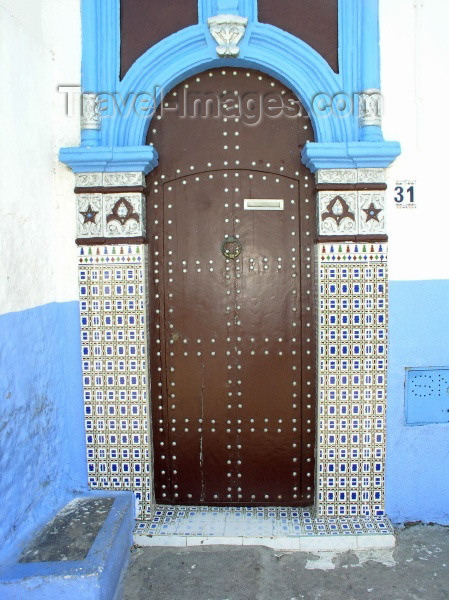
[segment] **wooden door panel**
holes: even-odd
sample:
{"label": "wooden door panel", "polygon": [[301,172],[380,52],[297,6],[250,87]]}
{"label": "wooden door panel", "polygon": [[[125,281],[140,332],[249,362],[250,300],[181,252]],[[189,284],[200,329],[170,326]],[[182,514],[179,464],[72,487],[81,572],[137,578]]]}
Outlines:
{"label": "wooden door panel", "polygon": [[[155,488],[157,501],[189,504],[304,505],[312,503],[314,448],[313,407],[314,359],[311,225],[315,217],[312,203],[306,195],[308,177],[303,166],[298,172],[282,172],[291,159],[275,159],[277,172],[271,172],[259,161],[242,160],[246,168],[224,166],[213,169],[206,146],[201,164],[201,148],[191,147],[196,159],[190,174],[165,176],[176,171],[170,162],[152,175],[148,212],[151,237],[151,368]],[[251,147],[251,133],[236,123],[214,123],[210,136],[236,130],[240,134],[239,145]],[[263,202],[256,211],[245,208],[245,200],[270,200],[283,200],[282,210],[264,210]],[[222,254],[222,242],[232,237],[240,241],[242,252],[233,260]],[[280,139],[296,136],[291,121],[285,130],[280,122]],[[237,89],[244,85],[246,73],[232,77]],[[166,125],[171,141],[177,135],[169,118]],[[258,129],[258,145],[265,143],[268,156],[271,150]],[[193,132],[191,121],[184,126]]]}
{"label": "wooden door panel", "polygon": [[[229,334],[226,316],[226,295],[222,293],[224,274],[221,241],[223,216],[215,199],[218,192],[217,179],[195,175],[164,185],[164,251],[167,260],[165,270],[169,284],[165,289],[165,314],[162,323],[173,341],[166,358],[167,384],[175,389],[175,396],[170,400],[167,417],[170,424],[169,447],[177,449],[172,454],[172,492],[183,502],[208,502],[222,489],[226,476],[227,441],[223,428],[226,416],[225,404],[228,373],[226,355],[221,351]],[[194,476],[191,466],[192,459],[196,463]],[[172,286],[173,298],[168,297]],[[211,495],[213,485],[218,485]]]}

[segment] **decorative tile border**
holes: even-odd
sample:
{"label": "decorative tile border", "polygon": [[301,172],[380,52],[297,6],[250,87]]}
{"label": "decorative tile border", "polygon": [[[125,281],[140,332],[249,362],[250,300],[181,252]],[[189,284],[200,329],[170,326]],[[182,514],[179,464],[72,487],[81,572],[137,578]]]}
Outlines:
{"label": "decorative tile border", "polygon": [[77,196],[77,233],[78,237],[98,237],[103,235],[103,211],[102,194],[81,194]]}
{"label": "decorative tile border", "polygon": [[360,234],[373,234],[386,233],[385,214],[385,193],[381,191],[369,191],[367,192],[358,192],[358,229]]}
{"label": "decorative tile border", "polygon": [[377,191],[321,191],[317,193],[318,219],[318,235],[335,235],[386,234],[385,215],[385,192]]}
{"label": "decorative tile border", "polygon": [[146,245],[116,245],[112,246],[79,246],[80,317],[81,322],[82,362],[84,396],[88,481],[91,489],[133,490],[143,512],[151,504],[151,475],[147,369],[147,318]]}
{"label": "decorative tile border", "polygon": [[317,517],[307,509],[283,507],[218,507],[172,506],[156,505],[150,517],[146,520],[136,522],[135,534],[142,536],[211,537],[217,538],[268,537],[297,537],[382,535],[391,535],[395,532],[388,518],[382,516],[364,517]]}
{"label": "decorative tile border", "polygon": [[[320,361],[319,368],[317,453],[317,495],[315,508],[319,518],[338,518],[342,524],[345,518],[383,516],[384,510],[385,413],[387,318],[386,314],[387,282],[385,244],[351,243],[321,243],[317,245]],[[129,489],[135,492],[142,519],[152,519],[152,491],[147,370],[147,246],[142,244],[115,244],[98,246],[81,245],[79,251],[80,299],[86,433],[89,485],[95,489]],[[143,194],[132,192],[124,196],[115,192],[78,194],[79,226],[86,236],[95,236],[100,220],[104,229],[115,220],[121,227],[143,212]],[[333,220],[338,227],[338,216],[345,210],[354,214],[351,224],[362,230],[367,221],[360,220],[360,209],[366,214],[383,201],[381,191],[342,191],[339,210],[335,210],[330,192],[319,192],[319,211],[334,212]],[[124,229],[109,233],[117,237]],[[108,221],[108,214],[116,217]]]}
{"label": "decorative tile border", "polygon": [[76,173],[76,188],[91,187],[126,187],[145,186],[145,174],[141,172],[93,172],[89,173]]}
{"label": "decorative tile border", "polygon": [[104,216],[104,233],[105,237],[116,237],[145,236],[145,198],[143,194],[136,193],[123,195],[124,194],[103,194]]}
{"label": "decorative tile border", "polygon": [[318,169],[315,174],[317,184],[346,184],[369,183],[385,183],[386,179],[386,172],[384,168],[361,168],[357,169]]}
{"label": "decorative tile border", "polygon": [[107,238],[130,237],[134,236],[139,237],[145,236],[145,196],[140,193],[113,193],[109,194],[95,193],[77,194],[77,207],[78,217],[77,222],[78,228],[77,233],[79,238],[102,237]]}
{"label": "decorative tile border", "polygon": [[317,504],[318,514],[327,516],[384,515],[384,478],[387,342],[387,260],[385,244],[318,244],[320,361],[319,368],[318,443]]}
{"label": "decorative tile border", "polygon": [[357,192],[345,192],[318,192],[317,196],[318,212],[318,228],[319,234],[354,234],[358,233],[358,211]]}
{"label": "decorative tile border", "polygon": [[93,187],[98,187],[103,186],[103,173],[95,172],[87,173],[75,173],[75,187],[77,188],[88,187],[86,188]]}
{"label": "decorative tile border", "polygon": [[357,183],[385,183],[386,179],[386,170],[383,168],[361,168],[357,170]]}
{"label": "decorative tile border", "polygon": [[318,184],[353,184],[357,183],[357,169],[318,169],[315,174],[316,182]]}

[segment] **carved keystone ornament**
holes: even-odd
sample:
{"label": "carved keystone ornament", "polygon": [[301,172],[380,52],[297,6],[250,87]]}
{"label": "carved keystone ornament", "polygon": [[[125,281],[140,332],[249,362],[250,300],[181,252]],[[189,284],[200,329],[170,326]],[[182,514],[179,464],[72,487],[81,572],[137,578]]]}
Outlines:
{"label": "carved keystone ornament", "polygon": [[227,15],[223,14],[208,18],[208,25],[211,34],[218,44],[216,51],[219,57],[237,57],[239,53],[239,49],[238,45],[244,34],[248,19],[237,15]]}

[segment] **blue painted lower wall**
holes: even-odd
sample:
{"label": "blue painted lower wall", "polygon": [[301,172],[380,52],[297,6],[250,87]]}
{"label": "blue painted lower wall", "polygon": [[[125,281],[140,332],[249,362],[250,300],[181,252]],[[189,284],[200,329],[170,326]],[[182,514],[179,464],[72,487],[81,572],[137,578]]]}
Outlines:
{"label": "blue painted lower wall", "polygon": [[444,524],[449,524],[449,424],[407,425],[405,421],[405,409],[404,386],[406,367],[449,366],[449,280],[430,281],[390,282],[389,362],[387,414],[388,433],[387,442],[387,513],[394,522],[402,522],[419,520]]}
{"label": "blue painted lower wall", "polygon": [[[54,303],[28,310],[1,316],[0,375],[0,534],[3,542],[0,548],[0,562],[28,537],[31,531],[45,521],[75,493],[87,492],[80,357],[78,302]],[[449,366],[449,281],[418,281],[414,282],[390,282],[390,330],[388,408],[387,475],[387,514],[396,522],[419,520],[449,524],[449,424],[407,425],[405,421],[404,398],[405,367],[415,366]]]}
{"label": "blue painted lower wall", "polygon": [[0,348],[0,492],[1,496],[0,507],[0,561],[11,553],[29,535],[30,531],[45,521],[75,492],[87,491],[84,440],[82,385],[80,361],[79,314],[78,302],[53,303],[32,309],[0,316],[1,343]]}

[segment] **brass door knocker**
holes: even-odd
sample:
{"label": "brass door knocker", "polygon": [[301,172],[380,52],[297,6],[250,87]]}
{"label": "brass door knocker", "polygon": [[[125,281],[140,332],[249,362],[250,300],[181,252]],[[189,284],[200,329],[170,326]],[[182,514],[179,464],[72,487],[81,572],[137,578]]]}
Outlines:
{"label": "brass door knocker", "polygon": [[230,236],[224,240],[221,247],[222,254],[228,259],[233,259],[237,258],[241,254],[242,250],[242,245],[240,241],[236,238],[232,236]]}

